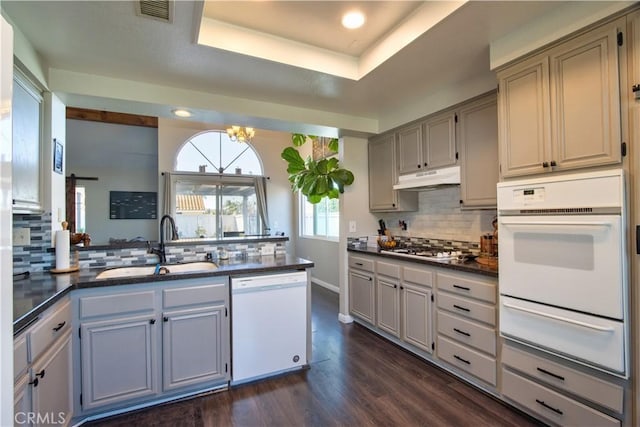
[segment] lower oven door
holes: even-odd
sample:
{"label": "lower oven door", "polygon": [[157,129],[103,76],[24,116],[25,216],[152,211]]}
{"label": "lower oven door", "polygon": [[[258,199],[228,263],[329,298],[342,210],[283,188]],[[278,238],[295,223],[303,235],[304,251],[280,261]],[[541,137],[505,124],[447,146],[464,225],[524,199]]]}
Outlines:
{"label": "lower oven door", "polygon": [[624,271],[624,242],[621,215],[576,215],[554,216],[499,216],[499,286],[501,294],[616,319],[624,319],[625,276]]}
{"label": "lower oven door", "polygon": [[625,334],[623,322],[598,317],[503,296],[500,296],[500,331],[501,335],[539,348],[584,364],[624,376],[626,375],[626,363],[624,339]]}

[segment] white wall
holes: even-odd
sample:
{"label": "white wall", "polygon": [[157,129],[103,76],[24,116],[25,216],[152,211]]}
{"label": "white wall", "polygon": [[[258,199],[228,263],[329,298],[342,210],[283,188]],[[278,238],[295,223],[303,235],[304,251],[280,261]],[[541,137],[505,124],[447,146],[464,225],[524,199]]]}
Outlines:
{"label": "white wall", "polygon": [[[376,216],[369,212],[368,158],[368,152],[367,148],[368,140],[364,138],[344,137],[341,146],[340,158],[345,168],[349,169],[354,173],[355,179],[353,184],[345,188],[345,192],[340,198],[340,234],[338,267],[340,282],[340,320],[349,322],[348,307],[348,297],[347,286],[348,282],[347,263],[347,237],[367,236],[375,233],[377,229]],[[352,233],[348,231],[350,221],[354,221],[356,225],[356,232]]]}
{"label": "white wall", "polygon": [[54,140],[59,141],[64,147],[63,154],[67,152],[66,141],[66,107],[56,95],[45,91],[44,98],[45,109],[44,120],[43,151],[42,156],[44,189],[43,190],[43,209],[47,212],[51,212],[52,232],[62,229],[61,224],[66,218],[66,212],[65,193],[66,183],[65,179],[67,167],[67,162],[63,160],[63,168],[62,173],[57,173],[53,171],[53,162]]}
{"label": "white wall", "polygon": [[[293,204],[294,196],[291,191],[286,170],[286,162],[280,158],[280,154],[284,148],[290,145],[291,134],[289,133],[256,129],[256,135],[251,144],[262,161],[264,175],[270,178],[267,183],[267,203],[269,215],[271,232],[284,232],[290,239],[287,252],[294,253],[295,249],[295,239],[290,237],[295,233],[294,208]],[[161,182],[162,178],[160,174],[164,171],[173,171],[175,158],[182,145],[192,137],[201,132],[209,130],[224,130],[224,126],[214,124],[180,120],[175,120],[160,118],[158,130],[158,178]],[[158,204],[162,207],[162,195],[159,194]]]}
{"label": "white wall", "polygon": [[[86,187],[86,232],[91,234],[91,245],[108,244],[109,238],[128,239],[139,237],[153,241],[158,239],[159,228],[157,219],[109,219],[109,191],[133,191],[158,192],[158,130],[153,128],[76,120],[66,120],[67,133],[66,170],[67,175],[73,173],[79,177],[97,177],[98,181],[80,180],[76,184]],[[64,185],[61,192],[64,204]],[[57,217],[54,210],[53,217]]]}

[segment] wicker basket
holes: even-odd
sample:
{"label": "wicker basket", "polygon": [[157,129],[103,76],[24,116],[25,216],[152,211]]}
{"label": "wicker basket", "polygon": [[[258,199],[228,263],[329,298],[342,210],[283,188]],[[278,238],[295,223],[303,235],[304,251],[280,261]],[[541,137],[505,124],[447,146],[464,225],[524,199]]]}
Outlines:
{"label": "wicker basket", "polygon": [[389,238],[384,238],[378,237],[377,242],[378,246],[382,249],[392,249],[396,247],[397,243],[393,238],[387,237]]}

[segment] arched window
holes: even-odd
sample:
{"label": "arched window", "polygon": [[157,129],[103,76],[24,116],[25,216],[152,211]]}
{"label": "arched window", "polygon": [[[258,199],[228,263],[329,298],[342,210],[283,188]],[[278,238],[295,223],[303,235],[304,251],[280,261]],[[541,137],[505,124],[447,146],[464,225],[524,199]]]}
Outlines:
{"label": "arched window", "polygon": [[253,148],[249,143],[232,142],[226,133],[221,131],[206,131],[196,135],[184,143],[177,155],[174,170],[179,171],[204,172],[226,174],[264,175],[261,160]]}
{"label": "arched window", "polygon": [[231,141],[225,132],[217,131],[207,131],[196,135],[185,142],[176,155],[174,170],[171,174],[171,189],[172,193],[170,211],[174,216],[180,238],[213,238],[234,237],[269,234],[266,206],[266,192],[261,159],[250,144]]}

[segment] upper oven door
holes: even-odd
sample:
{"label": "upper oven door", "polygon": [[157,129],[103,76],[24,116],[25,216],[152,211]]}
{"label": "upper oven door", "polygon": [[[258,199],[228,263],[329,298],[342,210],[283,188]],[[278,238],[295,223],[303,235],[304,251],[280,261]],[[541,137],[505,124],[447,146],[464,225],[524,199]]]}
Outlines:
{"label": "upper oven door", "polygon": [[623,247],[621,215],[581,215],[577,216],[500,216],[499,221],[499,286],[501,294],[616,319],[623,319],[624,296]]}

